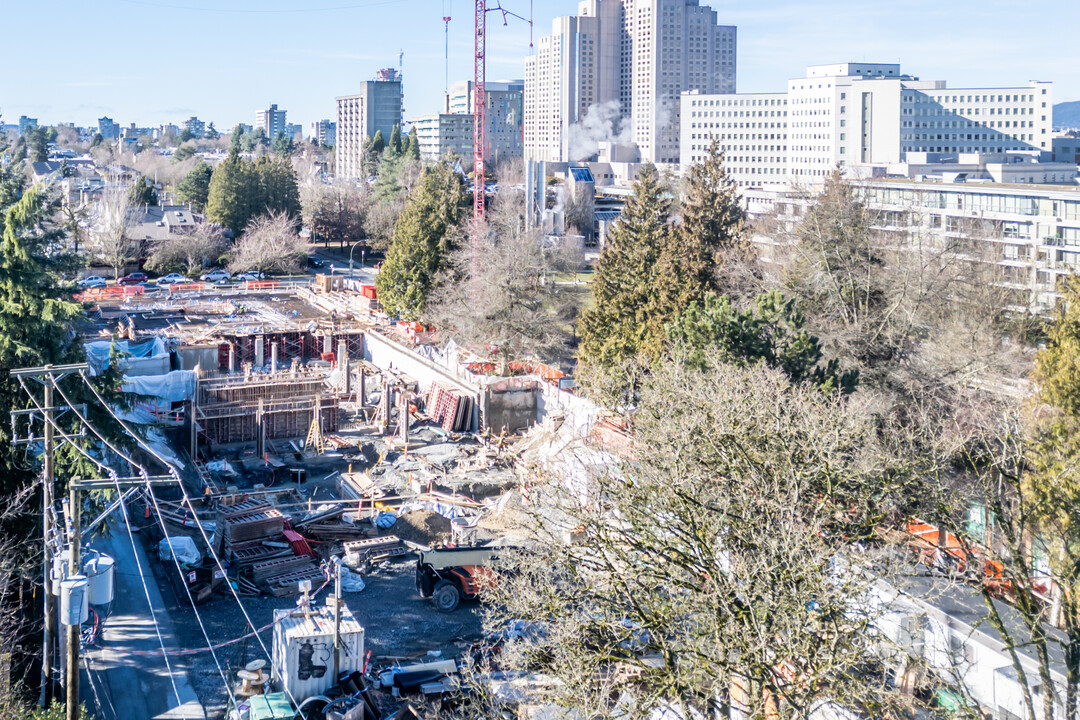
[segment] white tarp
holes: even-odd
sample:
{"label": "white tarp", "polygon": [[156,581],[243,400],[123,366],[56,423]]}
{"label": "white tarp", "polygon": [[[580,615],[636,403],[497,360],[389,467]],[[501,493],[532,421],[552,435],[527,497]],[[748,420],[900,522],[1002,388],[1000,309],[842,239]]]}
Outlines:
{"label": "white tarp", "polygon": [[179,370],[160,375],[125,376],[121,391],[139,396],[128,409],[116,408],[117,412],[124,420],[142,425],[157,424],[176,426],[182,425],[184,421],[183,410],[173,410],[173,403],[190,399],[195,394],[196,380],[195,371]]}
{"label": "white tarp", "polygon": [[196,374],[194,370],[177,370],[161,375],[125,377],[121,388],[123,392],[146,396],[150,396],[171,402],[177,402],[191,399],[195,393],[196,383]]}
{"label": "white tarp", "polygon": [[190,537],[184,536],[162,538],[158,546],[159,559],[163,561],[171,562],[170,551],[170,545],[173,554],[181,563],[192,564],[198,563],[201,558],[201,556],[194,542]]}
{"label": "white tarp", "polygon": [[[131,342],[124,340],[116,341],[116,348],[119,353],[129,356],[122,359],[122,367],[126,369],[139,365],[144,361],[149,361],[155,367],[164,367],[167,372],[169,352],[164,340],[158,336],[139,342]],[[113,343],[112,339],[87,342],[84,346],[91,375],[99,374],[109,367],[111,351]]]}

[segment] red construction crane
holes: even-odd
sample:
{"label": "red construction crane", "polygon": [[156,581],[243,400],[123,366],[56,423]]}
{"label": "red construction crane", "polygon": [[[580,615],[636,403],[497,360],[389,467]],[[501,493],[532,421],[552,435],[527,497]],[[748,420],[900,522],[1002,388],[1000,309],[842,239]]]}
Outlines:
{"label": "red construction crane", "polygon": [[486,136],[486,16],[488,11],[497,11],[502,13],[504,25],[508,25],[508,17],[511,16],[529,23],[531,32],[532,27],[531,10],[529,19],[502,8],[499,2],[492,8],[487,8],[487,0],[476,0],[475,21],[474,109],[474,219],[478,226],[485,216],[485,188],[487,144]]}

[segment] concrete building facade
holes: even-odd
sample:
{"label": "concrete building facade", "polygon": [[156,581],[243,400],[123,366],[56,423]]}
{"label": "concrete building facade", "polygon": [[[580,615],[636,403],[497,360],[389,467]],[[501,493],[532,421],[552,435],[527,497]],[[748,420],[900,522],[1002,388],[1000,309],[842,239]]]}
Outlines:
{"label": "concrete building facade", "polygon": [[437,160],[451,154],[467,160],[472,156],[474,144],[474,114],[443,113],[416,117],[412,121],[419,144],[420,157],[425,160]]}
{"label": "concrete building facade", "polygon": [[98,132],[104,140],[114,140],[120,137],[120,125],[106,116],[98,119]]}
{"label": "concrete building facade", "polygon": [[195,115],[186,120],[182,124],[184,129],[188,130],[195,138],[203,138],[206,133],[206,123],[198,119]]}
{"label": "concrete building facade", "polygon": [[401,76],[394,69],[384,69],[379,72],[376,80],[364,82],[359,94],[337,97],[336,147],[337,176],[356,179],[362,176],[363,147],[365,140],[373,137],[380,130],[387,142],[394,127],[402,122],[403,88]]}
{"label": "concrete building facade", "polygon": [[257,128],[261,127],[271,141],[275,139],[277,135],[286,133],[287,119],[287,110],[279,110],[277,104],[271,104],[267,109],[257,111],[254,127]]}
{"label": "concrete building facade", "polygon": [[[853,181],[872,214],[874,231],[902,238],[918,238],[922,246],[948,250],[981,263],[992,262],[998,266],[998,284],[1008,290],[1010,308],[1021,312],[1048,313],[1060,302],[1059,286],[1064,277],[1080,272],[1080,187],[999,183],[942,183],[897,179],[876,181],[860,180]],[[796,222],[812,201],[814,194],[803,189],[773,190],[746,188],[741,191],[750,216],[773,214],[783,222]],[[759,236],[754,238],[764,262],[769,262],[774,238]]]}
{"label": "concrete building facade", "polygon": [[[486,82],[485,90],[487,126],[486,131],[487,146],[486,157],[491,163],[497,163],[501,160],[522,157],[524,150],[523,134],[524,130],[523,108],[524,80]],[[471,120],[474,112],[474,81],[461,81],[450,86],[446,101],[446,113],[454,115],[468,114]],[[472,137],[470,132],[467,153],[472,153]],[[448,121],[456,133],[456,121]],[[429,119],[435,116],[424,116]],[[456,147],[450,149],[458,151]]]}
{"label": "concrete building facade", "polygon": [[334,147],[336,140],[336,122],[328,119],[324,119],[312,123],[310,136],[313,142],[325,147]]}
{"label": "concrete building facade", "polygon": [[[685,167],[701,160],[712,141],[716,140],[729,158],[737,180],[741,186],[761,186],[786,182],[820,184],[834,167],[881,166],[903,162],[908,153],[955,154],[1025,152],[1048,158],[1052,148],[1051,123],[1052,83],[1033,81],[1026,86],[993,88],[948,88],[944,81],[924,81],[901,74],[900,64],[846,63],[808,67],[806,77],[789,80],[786,93],[770,95],[683,93],[681,166]],[[773,167],[777,151],[787,153],[787,168],[778,181]]]}
{"label": "concrete building facade", "polygon": [[718,25],[716,12],[694,0],[582,0],[577,16],[555,18],[551,35],[540,39],[536,53],[525,61],[525,160],[560,162],[589,160],[600,141],[636,145],[642,162],[676,164],[680,159],[680,93],[693,90],[705,93],[735,93],[736,52],[736,27]]}

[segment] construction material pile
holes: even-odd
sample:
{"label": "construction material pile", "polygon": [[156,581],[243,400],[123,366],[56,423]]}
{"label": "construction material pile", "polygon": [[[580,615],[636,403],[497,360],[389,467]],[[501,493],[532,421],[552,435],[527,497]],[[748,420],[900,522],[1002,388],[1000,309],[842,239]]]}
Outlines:
{"label": "construction material pile", "polygon": [[473,424],[473,412],[475,400],[454,390],[445,388],[437,383],[433,383],[426,399],[427,414],[447,432],[464,432],[470,430]]}

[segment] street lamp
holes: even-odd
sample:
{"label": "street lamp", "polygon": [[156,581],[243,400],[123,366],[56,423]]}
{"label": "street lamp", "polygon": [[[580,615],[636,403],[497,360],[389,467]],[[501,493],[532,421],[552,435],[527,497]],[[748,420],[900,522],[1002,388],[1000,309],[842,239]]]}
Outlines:
{"label": "street lamp", "polygon": [[[368,241],[366,239],[362,239],[353,244],[350,250],[350,258],[349,271],[350,279],[353,275],[353,269],[354,265],[353,260],[353,254],[356,247],[362,243],[366,243]],[[364,259],[364,255],[366,248],[362,249],[361,265],[363,266]]]}

